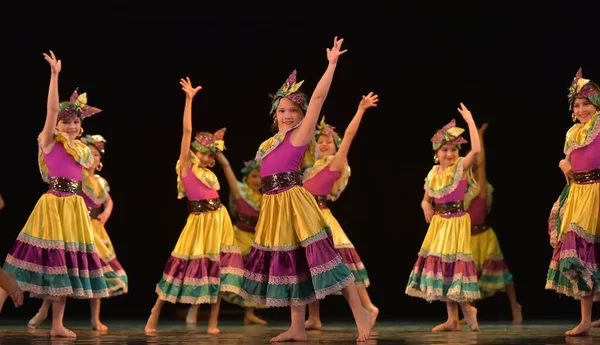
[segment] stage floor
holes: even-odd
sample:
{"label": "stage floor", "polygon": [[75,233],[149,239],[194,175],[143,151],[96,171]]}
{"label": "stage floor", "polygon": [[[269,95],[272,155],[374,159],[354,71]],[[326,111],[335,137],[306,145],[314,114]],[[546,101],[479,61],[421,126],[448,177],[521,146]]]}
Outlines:
{"label": "stage floor", "polygon": [[[0,320],[0,344],[15,345],[34,344],[38,345],[47,344],[59,345],[66,344],[157,344],[203,344],[218,345],[241,344],[269,344],[269,339],[285,329],[286,323],[272,324],[266,327],[254,326],[242,326],[237,322],[222,322],[219,327],[222,333],[213,337],[204,333],[206,325],[202,323],[195,327],[188,327],[181,321],[164,321],[160,323],[159,333],[155,336],[146,336],[143,332],[145,320],[105,320],[106,325],[110,328],[108,332],[103,334],[89,330],[88,322],[65,322],[65,325],[76,332],[79,338],[71,340],[50,337],[48,320],[39,330],[27,330],[25,324],[26,320]],[[534,345],[583,344],[587,345],[600,344],[600,329],[595,329],[590,337],[565,337],[564,331],[574,326],[575,322],[528,322],[520,326],[513,326],[508,323],[481,323],[481,332],[470,332],[464,325],[461,332],[445,333],[431,333],[434,323],[379,322],[372,334],[372,338],[365,344],[374,345],[400,344],[459,345],[463,344],[474,345],[492,345],[529,344]],[[309,342],[301,344],[355,344],[356,333],[354,325],[349,322],[328,324],[322,331],[308,331]]]}

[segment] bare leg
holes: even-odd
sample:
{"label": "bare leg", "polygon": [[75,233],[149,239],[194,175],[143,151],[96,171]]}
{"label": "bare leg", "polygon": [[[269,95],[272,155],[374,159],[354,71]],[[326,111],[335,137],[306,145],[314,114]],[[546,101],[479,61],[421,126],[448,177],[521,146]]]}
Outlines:
{"label": "bare leg", "polygon": [[5,302],[8,297],[8,293],[2,288],[0,288],[0,313],[1,313],[3,306]]}
{"label": "bare leg", "polygon": [[270,342],[298,341],[302,341],[303,342],[307,341],[307,338],[305,330],[305,323],[306,305],[300,306],[291,306],[291,324],[290,328],[286,331],[277,336],[272,338]]}
{"label": "bare leg", "polygon": [[200,305],[198,304],[193,304],[189,306],[188,312],[186,318],[186,324],[192,325],[196,325],[197,323],[197,317]]}
{"label": "bare leg", "polygon": [[372,316],[363,306],[359,297],[355,284],[352,284],[342,289],[343,294],[351,308],[355,321],[357,325],[359,335],[356,342],[364,342],[369,338],[372,326]]}
{"label": "bare leg", "polygon": [[260,325],[267,325],[267,321],[261,318],[255,314],[255,309],[254,307],[250,307],[245,309],[244,322],[245,325],[255,324]]}
{"label": "bare leg", "polygon": [[436,326],[431,330],[434,332],[441,332],[456,331],[460,330],[460,327],[458,317],[458,306],[456,302],[446,302],[447,310],[448,317],[446,322]]}
{"label": "bare leg", "polygon": [[584,336],[589,335],[592,328],[592,324],[591,320],[592,312],[593,297],[591,296],[581,297],[581,321],[579,325],[572,329],[564,333],[569,336]]}
{"label": "bare leg", "polygon": [[15,278],[11,273],[4,270],[0,268],[0,312],[8,296],[10,296],[13,301],[15,307],[20,307],[23,302],[23,292],[19,286]]}
{"label": "bare leg", "polygon": [[464,316],[465,321],[471,331],[479,331],[479,327],[477,317],[477,309],[472,305],[468,303],[460,303],[460,306]]}
{"label": "bare leg", "polygon": [[76,338],[76,334],[70,330],[65,328],[63,324],[63,320],[66,303],[66,298],[61,296],[60,300],[52,301],[52,317],[51,336],[71,338]]}
{"label": "bare leg", "polygon": [[151,311],[151,314],[149,318],[145,327],[145,333],[150,333],[150,334],[158,332],[157,331],[157,327],[160,315],[160,313],[165,302],[165,301],[162,300],[158,298],[157,299],[154,306]]}
{"label": "bare leg", "polygon": [[514,282],[512,282],[506,286],[506,293],[510,303],[513,319],[512,323],[515,324],[521,324],[522,322],[522,310],[521,306],[518,302],[517,300]]}
{"label": "bare leg", "polygon": [[99,298],[90,299],[91,322],[92,328],[93,330],[102,331],[107,331],[108,327],[101,323],[100,320],[100,315],[101,299]]}
{"label": "bare leg", "polygon": [[319,301],[317,300],[308,305],[308,318],[305,323],[305,329],[308,330],[319,330],[322,328],[322,324],[320,318],[320,308]]}
{"label": "bare leg", "polygon": [[207,333],[210,334],[218,334],[221,332],[220,331],[217,326],[218,326],[218,320],[221,301],[221,297],[218,297],[216,303],[210,305],[210,313],[208,323],[208,328]]}
{"label": "bare leg", "polygon": [[367,291],[366,287],[365,287],[361,285],[359,287],[357,284],[357,291],[362,305],[364,309],[371,313],[371,327],[374,327],[375,324],[379,313],[379,310],[372,302]]}
{"label": "bare leg", "polygon": [[45,298],[39,310],[33,318],[29,320],[28,324],[27,325],[29,329],[35,329],[39,328],[42,322],[47,319],[49,309],[52,304],[52,300]]}

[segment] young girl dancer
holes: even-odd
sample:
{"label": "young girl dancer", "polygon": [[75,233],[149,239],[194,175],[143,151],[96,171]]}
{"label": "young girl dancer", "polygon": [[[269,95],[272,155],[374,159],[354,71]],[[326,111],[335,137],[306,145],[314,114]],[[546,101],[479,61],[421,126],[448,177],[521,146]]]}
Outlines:
{"label": "young girl dancer", "polygon": [[[192,135],[192,100],[201,87],[193,87],[189,78],[181,79],[182,89],[186,95],[180,156],[176,166],[178,194],[178,198],[187,197],[189,214],[186,224],[172,253],[165,265],[163,275],[156,287],[157,299],[145,328],[146,333],[155,333],[161,310],[165,302],[193,304],[194,308],[190,308],[188,316],[192,317],[196,315],[200,304],[207,303],[211,305],[208,327],[208,334],[218,334],[218,316],[222,294],[232,293],[237,294],[240,288],[243,272],[243,262],[239,248],[236,244],[230,217],[225,207],[221,205],[218,192],[220,186],[217,177],[209,168],[215,166],[215,155],[224,149],[223,129],[214,134],[203,132],[197,134],[190,146]],[[188,318],[188,322],[196,321]]]}
{"label": "young girl dancer", "polygon": [[[106,180],[94,172],[101,172],[103,165],[101,159],[105,152],[104,145],[106,141],[101,135],[87,135],[80,141],[88,146],[94,158],[94,163],[88,168],[84,170],[83,191],[83,197],[89,211],[92,226],[94,233],[94,243],[99,254],[105,265],[103,266],[104,275],[111,284],[109,291],[109,297],[121,295],[128,292],[128,280],[125,272],[117,259],[110,239],[104,226],[111,214],[113,207],[113,202],[109,193],[110,189]],[[92,329],[100,331],[107,331],[108,327],[100,322],[100,298],[90,299],[91,321]],[[28,327],[32,329],[38,328],[47,317],[50,304],[50,300],[44,300],[38,312],[28,323]]]}
{"label": "young girl dancer", "polygon": [[[372,314],[372,323],[375,324],[379,309],[373,305],[366,289],[370,284],[367,271],[352,243],[328,207],[328,200],[335,201],[346,188],[350,174],[350,168],[347,161],[347,157],[351,143],[358,130],[362,117],[367,109],[377,106],[378,96],[370,92],[367,96],[363,96],[356,113],[346,130],[343,139],[336,133],[335,128],[326,124],[324,116],[316,132],[316,138],[319,150],[319,158],[311,168],[307,169],[303,175],[304,186],[315,198],[332,232],[334,244],[344,262],[354,275],[356,288],[363,307]],[[319,300],[308,304],[309,316],[305,324],[307,329],[320,329],[322,325],[320,318]]]}
{"label": "young girl dancer", "polygon": [[582,71],[579,69],[569,89],[568,98],[573,121],[579,121],[567,132],[564,147],[565,159],[560,161],[559,166],[565,175],[568,185],[554,205],[549,218],[549,226],[550,242],[554,249],[547,277],[546,288],[580,300],[581,306],[581,322],[574,328],[566,332],[567,336],[589,335],[592,327],[591,317],[593,300],[600,298],[600,241],[600,168],[600,140],[597,136],[600,132],[600,87],[595,83],[582,77]]}
{"label": "young girl dancer", "polygon": [[296,71],[292,73],[276,94],[271,109],[279,130],[276,135],[262,143],[258,150],[256,160],[261,161],[262,193],[261,211],[256,227],[256,238],[247,261],[241,295],[259,304],[281,307],[291,306],[291,326],[289,330],[271,339],[271,341],[306,341],[305,322],[306,304],[341,290],[348,300],[358,327],[359,334],[358,341],[365,341],[370,335],[370,315],[362,306],[354,283],[354,277],[342,260],[333,243],[329,226],[312,195],[302,186],[301,169],[314,163],[316,150],[314,138],[317,120],[331,84],[339,56],[346,52],[340,50],[343,40],[336,37],[332,49],[327,49],[329,64],[325,73],[317,85],[308,105],[304,94],[298,91],[303,81],[296,83]]}
{"label": "young girl dancer", "polygon": [[[3,267],[15,276],[21,288],[34,296],[52,300],[52,319],[51,336],[76,337],[75,333],[63,327],[63,317],[67,297],[89,299],[109,296],[110,282],[105,277],[103,271],[104,264],[98,254],[94,241],[94,235],[87,209],[82,194],[84,176],[83,169],[92,166],[94,161],[90,149],[76,138],[82,133],[81,120],[102,111],[87,105],[87,95],[74,92],[68,102],[59,103],[58,90],[58,77],[61,70],[61,63],[50,50],[50,55],[44,54],[45,60],[49,63],[51,71],[46,120],[43,130],[39,137],[39,148],[38,163],[43,180],[49,184],[49,191],[42,195],[8,255]],[[0,300],[4,303],[5,297],[0,295]]]}
{"label": "young girl dancer", "polygon": [[466,208],[471,218],[471,247],[478,275],[478,282],[482,297],[489,297],[500,291],[505,291],[509,299],[513,318],[513,324],[520,324],[522,320],[521,306],[517,300],[513,278],[504,259],[496,234],[492,228],[486,224],[486,218],[490,211],[492,203],[492,186],[488,183],[486,173],[486,160],[484,140],[484,134],[489,124],[485,123],[479,129],[481,150],[474,165],[475,177],[480,192],[471,200],[465,200]]}
{"label": "young girl dancer", "polygon": [[471,150],[464,158],[459,156],[460,145],[468,142],[460,136],[464,130],[455,126],[454,119],[435,134],[431,140],[435,152],[434,161],[440,165],[434,165],[426,177],[424,198],[421,204],[426,220],[430,225],[410,276],[405,294],[430,301],[446,301],[448,318],[446,322],[433,328],[433,332],[444,331],[456,331],[460,329],[458,314],[458,305],[460,305],[469,328],[474,331],[479,330],[475,308],[468,303],[480,298],[480,292],[477,282],[477,273],[470,246],[471,236],[471,223],[469,215],[464,211],[463,200],[473,198],[469,194],[476,192],[476,183],[472,175],[471,168],[480,150],[478,131],[470,111],[462,103],[458,110],[468,125],[471,142]]}

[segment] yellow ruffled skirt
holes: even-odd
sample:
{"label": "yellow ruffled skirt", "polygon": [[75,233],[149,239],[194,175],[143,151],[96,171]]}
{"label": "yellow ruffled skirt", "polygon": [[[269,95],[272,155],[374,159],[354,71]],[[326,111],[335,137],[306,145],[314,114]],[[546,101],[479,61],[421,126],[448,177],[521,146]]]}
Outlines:
{"label": "yellow ruffled skirt", "polygon": [[499,291],[506,291],[506,286],[513,282],[513,277],[509,270],[508,266],[505,260],[496,234],[492,228],[489,227],[481,233],[471,236],[471,248],[473,252],[473,256],[478,274],[478,279],[479,287],[483,297],[489,297]]}
{"label": "yellow ruffled skirt", "polygon": [[109,294],[113,296],[124,294],[128,292],[128,278],[125,271],[118,260],[114,248],[106,230],[103,224],[98,219],[92,219],[91,223],[94,233],[94,243],[101,258],[106,265],[104,268],[104,275],[112,280],[113,280],[113,285],[120,287],[117,289],[112,289]]}

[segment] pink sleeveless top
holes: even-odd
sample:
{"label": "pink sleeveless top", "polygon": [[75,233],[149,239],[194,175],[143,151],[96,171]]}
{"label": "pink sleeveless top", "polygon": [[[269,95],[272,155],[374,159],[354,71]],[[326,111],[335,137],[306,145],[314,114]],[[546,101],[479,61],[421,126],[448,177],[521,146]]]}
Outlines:
{"label": "pink sleeveless top", "polygon": [[181,178],[184,190],[186,195],[189,200],[203,200],[215,198],[220,197],[217,191],[208,187],[197,178],[192,171],[191,164],[186,176]]}
{"label": "pink sleeveless top", "polygon": [[72,156],[67,153],[62,143],[56,142],[55,143],[52,150],[49,154],[43,153],[45,162],[48,168],[48,177],[61,177],[79,181],[83,181],[83,166],[78,163]]}
{"label": "pink sleeveless top", "polygon": [[586,146],[572,151],[571,156],[571,164],[573,172],[580,172],[592,170],[600,168],[600,134],[592,142]]}
{"label": "pink sleeveless top", "polygon": [[479,196],[479,195],[472,199],[472,200],[468,210],[466,210],[469,214],[473,225],[480,225],[485,223],[488,213],[486,199]]}
{"label": "pink sleeveless top", "polygon": [[[260,212],[256,210],[243,198],[235,199],[235,206],[238,214],[254,217],[258,218]],[[250,232],[255,232],[255,226],[249,224],[238,220],[235,224],[239,229],[244,230]]]}
{"label": "pink sleeveless top", "polygon": [[333,185],[341,175],[341,171],[331,171],[329,166],[327,166],[314,176],[308,180],[304,182],[304,187],[313,195],[328,195]]}
{"label": "pink sleeveless top", "polygon": [[290,138],[292,131],[285,134],[283,142],[263,159],[261,165],[261,177],[263,177],[280,173],[293,172],[299,172],[299,166],[303,155],[307,147],[307,145],[295,147],[290,143]]}
{"label": "pink sleeveless top", "polygon": [[[460,201],[464,200],[464,197],[468,184],[467,180],[462,180],[453,192],[441,198],[434,198],[435,203],[446,203],[451,202]],[[440,214],[441,217],[446,218],[458,217],[462,216],[466,212],[459,212],[453,213],[448,215]]]}

